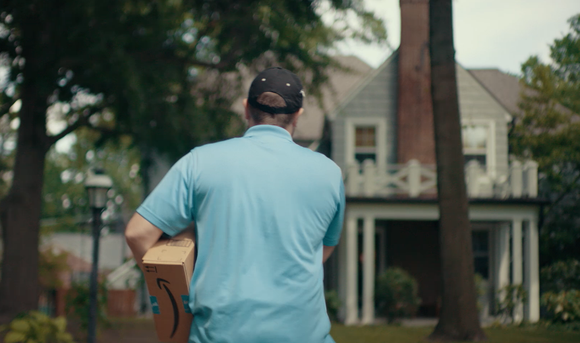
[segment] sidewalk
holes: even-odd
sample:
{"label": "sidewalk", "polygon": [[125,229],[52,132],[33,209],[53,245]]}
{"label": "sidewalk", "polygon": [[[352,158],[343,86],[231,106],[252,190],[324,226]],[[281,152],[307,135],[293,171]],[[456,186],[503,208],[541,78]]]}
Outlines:
{"label": "sidewalk", "polygon": [[[110,324],[108,327],[99,329],[97,336],[97,343],[159,343],[155,330],[154,324],[152,319],[129,319],[115,318],[110,320]],[[86,341],[82,334],[75,332],[74,328],[69,327],[69,329],[75,338],[75,342],[82,342]]]}

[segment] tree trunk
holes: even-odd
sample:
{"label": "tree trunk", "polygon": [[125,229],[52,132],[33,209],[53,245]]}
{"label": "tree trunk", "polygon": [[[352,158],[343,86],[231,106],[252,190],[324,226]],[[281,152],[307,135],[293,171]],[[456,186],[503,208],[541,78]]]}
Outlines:
{"label": "tree trunk", "polygon": [[453,40],[452,17],[452,0],[430,0],[430,49],[432,78],[431,83],[433,106],[437,169],[438,193],[440,217],[439,224],[442,270],[442,308],[438,324],[429,339],[435,341],[456,341],[460,340],[481,341],[487,339],[480,326],[476,302],[472,245],[470,223],[468,217],[468,202],[466,192],[457,88]]}
{"label": "tree trunk", "polygon": [[3,264],[0,286],[0,316],[4,321],[13,317],[19,313],[37,308],[39,291],[38,281],[39,241],[39,225],[41,214],[43,177],[45,157],[47,148],[46,127],[46,97],[42,96],[34,85],[25,81],[21,92],[22,107],[20,113],[20,119],[12,185],[7,197],[6,206],[2,209],[3,239],[4,237]]}

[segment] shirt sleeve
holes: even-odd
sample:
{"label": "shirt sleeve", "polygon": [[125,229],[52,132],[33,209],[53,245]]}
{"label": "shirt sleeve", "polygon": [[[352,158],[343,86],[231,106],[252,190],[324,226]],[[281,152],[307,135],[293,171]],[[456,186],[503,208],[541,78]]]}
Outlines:
{"label": "shirt sleeve", "polygon": [[323,239],[323,245],[328,246],[336,246],[339,242],[342,229],[343,225],[345,205],[345,199],[344,184],[341,178],[340,183],[339,201],[337,205],[337,210],[333,219],[331,222]]}
{"label": "shirt sleeve", "polygon": [[149,195],[137,210],[141,216],[168,235],[173,236],[179,233],[193,221],[194,205],[194,188],[193,179],[194,153],[192,151],[174,164],[161,181]]}

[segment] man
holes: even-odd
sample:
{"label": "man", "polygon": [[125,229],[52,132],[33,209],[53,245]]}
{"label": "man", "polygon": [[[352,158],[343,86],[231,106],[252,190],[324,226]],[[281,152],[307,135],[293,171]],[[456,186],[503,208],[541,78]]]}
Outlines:
{"label": "man", "polygon": [[197,255],[190,291],[190,304],[194,317],[191,329],[190,342],[280,343],[287,342],[334,342],[329,334],[330,324],[326,311],[323,287],[323,263],[338,243],[342,226],[344,206],[344,191],[340,169],[326,157],[295,144],[291,137],[301,113],[304,92],[297,76],[283,68],[270,68],[260,73],[251,84],[248,99],[244,100],[245,115],[249,128],[243,137],[195,148],[176,163],[137,211],[127,226],[126,238],[139,264],[144,254],[159,238],[163,231],[172,237],[194,221],[197,247]]}

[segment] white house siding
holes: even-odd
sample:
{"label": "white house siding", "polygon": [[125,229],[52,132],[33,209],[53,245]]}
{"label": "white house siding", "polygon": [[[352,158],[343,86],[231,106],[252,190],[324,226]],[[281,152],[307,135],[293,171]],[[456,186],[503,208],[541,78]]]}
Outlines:
{"label": "white house siding", "polygon": [[[117,268],[124,263],[125,259],[132,256],[130,250],[126,244],[125,239],[123,234],[115,233],[101,236],[100,240],[99,255],[99,268],[102,270],[112,270]],[[93,243],[91,235],[78,233],[56,233],[44,238],[42,244],[44,246],[55,246],[75,255],[91,264],[92,261],[92,247]]]}
{"label": "white house siding", "polygon": [[335,113],[333,124],[333,147],[332,158],[344,171],[347,166],[347,137],[346,133],[348,129],[346,124],[350,119],[365,118],[374,118],[381,119],[386,121],[386,158],[386,163],[396,163],[396,124],[397,102],[397,78],[398,54],[395,52],[387,61],[365,79],[351,95],[344,100]]}
{"label": "white house siding", "polygon": [[457,65],[457,76],[459,103],[462,122],[491,120],[494,124],[494,160],[488,163],[494,163],[497,175],[508,174],[508,127],[509,115],[505,108],[501,106],[498,102],[471,74],[459,65]]}
{"label": "white house siding", "polygon": [[331,157],[334,162],[342,169],[344,175],[346,171],[345,167],[345,161],[346,157],[345,146],[346,137],[345,118],[343,117],[337,117],[332,124],[332,146]]}

